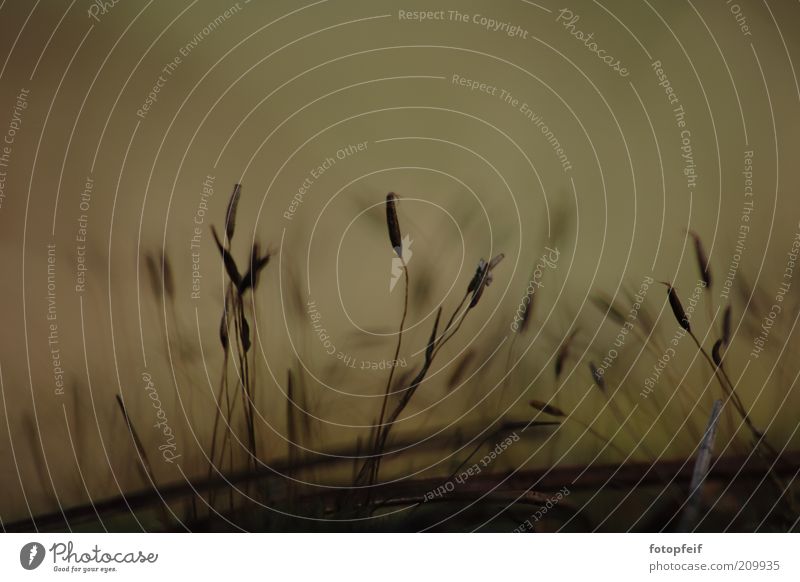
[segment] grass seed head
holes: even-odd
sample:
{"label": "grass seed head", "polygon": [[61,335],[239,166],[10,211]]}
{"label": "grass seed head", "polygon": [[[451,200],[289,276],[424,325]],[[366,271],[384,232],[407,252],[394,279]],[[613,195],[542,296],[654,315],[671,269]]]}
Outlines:
{"label": "grass seed head", "polygon": [[523,309],[520,321],[516,331],[520,334],[522,334],[526,332],[531,320],[531,317],[534,305],[534,299],[535,295],[533,293],[529,293],[528,296],[529,297],[528,302],[523,305]]}

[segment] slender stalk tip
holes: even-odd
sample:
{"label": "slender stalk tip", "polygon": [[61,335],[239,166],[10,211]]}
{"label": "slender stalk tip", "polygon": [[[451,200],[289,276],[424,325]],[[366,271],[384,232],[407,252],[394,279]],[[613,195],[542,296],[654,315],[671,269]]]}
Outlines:
{"label": "slender stalk tip", "polygon": [[693,238],[697,263],[701,278],[705,284],[706,288],[710,289],[712,285],[712,279],[710,267],[707,255],[703,246],[701,239],[698,234],[693,231],[688,231],[688,234]]}

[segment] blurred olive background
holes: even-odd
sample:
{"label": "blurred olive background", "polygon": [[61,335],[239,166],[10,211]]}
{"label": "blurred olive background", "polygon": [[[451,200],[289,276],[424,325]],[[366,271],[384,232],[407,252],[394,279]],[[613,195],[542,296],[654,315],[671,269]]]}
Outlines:
{"label": "blurred olive background", "polygon": [[[294,370],[312,423],[300,446],[311,451],[355,449],[377,417],[389,370],[361,369],[362,363],[392,360],[402,307],[402,281],[389,293],[392,259],[383,204],[387,192],[396,191],[401,228],[412,239],[410,306],[398,375],[419,366],[438,305],[449,315],[461,298],[480,259],[504,253],[493,283],[440,358],[395,432],[416,437],[533,416],[528,399],[549,400],[590,423],[606,400],[593,390],[587,362],[603,360],[618,330],[588,299],[638,289],[643,277],[672,281],[685,300],[699,280],[689,228],[702,236],[715,280],[692,321],[708,348],[717,337],[707,315],[726,305],[720,294],[734,254],[745,201],[745,151],[753,151],[753,214],[731,294],[763,288],[761,304],[734,303],[735,349],[731,373],[739,378],[758,328],[743,324],[745,309],[763,319],[780,284],[798,225],[799,87],[792,63],[800,60],[800,6],[791,2],[738,2],[746,32],[726,2],[574,2],[566,7],[546,1],[321,2],[119,2],[105,7],[85,1],[32,2],[11,0],[0,5],[0,134],[21,114],[10,152],[0,216],[2,244],[2,410],[0,519],[11,520],[144,488],[135,450],[113,395],[121,394],[160,484],[205,475],[222,359],[218,334],[225,275],[209,226],[224,230],[226,204],[235,183],[243,184],[231,254],[243,265],[255,240],[273,253],[255,295],[254,347],[258,388],[258,431],[265,464],[287,456],[286,370]],[[656,359],[631,339],[606,376],[623,416],[639,405],[631,420],[636,439],[624,430],[614,441],[638,460],[653,459],[632,444],[645,433],[648,452],[667,459],[690,455],[717,388],[687,338],[657,388],[660,405],[638,395]],[[796,447],[797,407],[791,346],[798,284],[795,280],[764,355],[749,363],[741,392],[778,446]],[[512,449],[497,470],[620,460],[618,453],[570,422]],[[559,264],[543,274],[530,330],[515,339],[510,325],[545,245],[560,250]],[[388,465],[387,476],[442,475],[454,468],[450,450],[421,451]],[[162,462],[158,447],[164,442],[141,375],[151,374],[181,456],[179,463]],[[48,244],[55,245],[55,306],[63,395],[55,387],[48,315]],[[644,304],[665,344],[676,329],[660,286],[652,285]],[[562,7],[580,17],[571,24],[626,66],[629,76],[617,75],[558,19]],[[77,291],[80,216],[86,215],[86,289]],[[580,329],[560,380],[554,379],[553,362],[565,337]],[[304,474],[310,484],[342,483],[350,466]],[[547,135],[520,110],[525,103],[546,125],[570,162],[566,170]],[[173,285],[153,279],[145,258],[166,256]],[[688,137],[697,175],[696,187],[688,189],[682,138]],[[401,18],[400,11],[444,11],[444,20],[416,21]],[[480,16],[521,28],[516,37],[482,26]],[[616,432],[617,417],[608,410],[593,422],[606,435]],[[312,300],[331,344],[319,340],[307,311]],[[659,60],[679,103],[671,105],[653,66]],[[495,95],[453,83],[454,75],[496,88]],[[454,389],[447,380],[466,356],[466,379]],[[682,105],[688,134],[682,134],[672,109]],[[93,182],[89,205],[80,206],[88,178]],[[467,23],[449,18],[452,9],[467,15]],[[291,206],[307,179],[302,201]],[[24,109],[16,97],[29,90]],[[155,86],[156,100],[142,110]]]}

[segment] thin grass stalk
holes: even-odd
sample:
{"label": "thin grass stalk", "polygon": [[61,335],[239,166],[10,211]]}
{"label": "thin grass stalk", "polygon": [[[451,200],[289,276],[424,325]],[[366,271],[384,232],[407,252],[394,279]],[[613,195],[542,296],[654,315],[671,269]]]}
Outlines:
{"label": "thin grass stalk", "polygon": [[[504,427],[500,427],[500,429],[489,432],[484,438],[480,440],[475,448],[462,461],[451,473],[445,481],[446,482],[452,481],[458,473],[475,454],[492,438],[496,437],[504,432]],[[532,421],[527,423],[525,428],[522,429],[523,432],[527,426],[534,424]],[[555,423],[556,425],[560,425],[560,423]]]}

